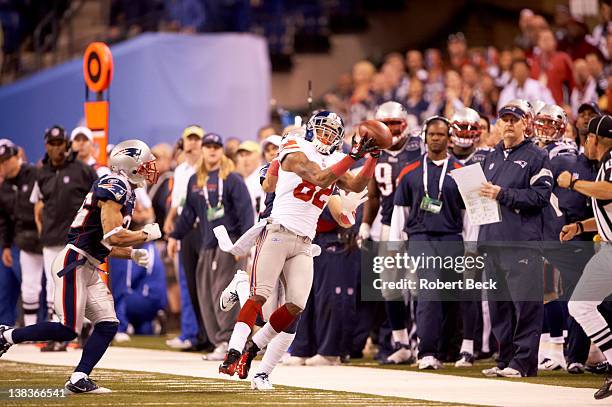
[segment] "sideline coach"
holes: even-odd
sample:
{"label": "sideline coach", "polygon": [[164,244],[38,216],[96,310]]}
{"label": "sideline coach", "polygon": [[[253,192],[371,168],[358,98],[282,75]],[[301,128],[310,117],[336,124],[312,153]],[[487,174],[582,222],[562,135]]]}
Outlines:
{"label": "sideline coach", "polygon": [[500,108],[498,126],[504,138],[487,157],[483,163],[483,168],[487,181],[481,189],[481,195],[498,201],[500,206],[501,222],[481,226],[478,240],[481,252],[486,251],[485,270],[487,277],[497,279],[500,291],[489,296],[492,330],[500,346],[497,366],[481,371],[486,376],[521,377],[537,375],[539,340],[543,322],[542,279],[543,260],[539,244],[543,237],[543,210],[549,203],[553,182],[548,154],[524,137],[527,124],[527,112],[512,104]]}

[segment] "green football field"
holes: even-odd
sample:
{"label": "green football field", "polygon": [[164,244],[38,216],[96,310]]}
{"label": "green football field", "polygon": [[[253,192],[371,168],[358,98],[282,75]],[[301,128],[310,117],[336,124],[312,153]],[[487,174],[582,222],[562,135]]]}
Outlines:
{"label": "green football field", "polygon": [[114,393],[97,395],[75,395],[64,398],[36,398],[23,399],[9,398],[8,389],[41,389],[60,388],[73,369],[67,367],[59,367],[0,361],[0,406],[112,406],[130,405],[153,406],[208,405],[264,406],[281,405],[317,406],[343,405],[352,406],[444,406],[459,405],[420,400],[377,396],[355,393],[327,391],[278,386],[271,392],[252,391],[248,382],[207,379],[154,373],[144,373],[103,369],[96,369],[91,377],[100,384],[112,389]]}

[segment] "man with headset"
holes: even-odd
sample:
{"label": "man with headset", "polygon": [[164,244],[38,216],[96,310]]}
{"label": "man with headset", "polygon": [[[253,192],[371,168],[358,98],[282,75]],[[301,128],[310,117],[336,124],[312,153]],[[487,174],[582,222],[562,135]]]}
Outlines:
{"label": "man with headset", "polygon": [[[439,257],[464,255],[462,233],[466,225],[463,219],[464,204],[456,184],[449,172],[461,167],[461,163],[447,152],[451,133],[451,122],[442,116],[435,116],[426,120],[423,129],[427,151],[424,155],[406,165],[398,177],[390,228],[389,241],[403,241],[408,237],[410,243],[409,254]],[[451,314],[454,303],[441,301],[448,292],[420,290],[418,294],[417,325],[419,369],[438,369],[442,367],[441,359],[445,356],[442,331],[444,320]],[[428,268],[421,267],[417,271],[419,282],[423,279],[433,283],[438,280],[453,281],[461,276],[445,266],[439,267],[435,266]],[[404,276],[397,276],[393,281],[399,281]]]}
{"label": "man with headset", "polygon": [[[35,220],[42,246],[44,271],[46,276],[46,298],[48,305],[48,312],[52,315],[54,298],[54,285],[51,273],[51,264],[59,252],[63,249],[70,225],[97,176],[96,172],[92,167],[77,159],[77,153],[71,150],[66,131],[61,126],[55,125],[45,131],[45,145],[46,153],[42,161],[42,167],[38,169],[36,180],[30,199],[34,207]],[[50,341],[41,351],[65,350],[65,344],[57,344]]]}

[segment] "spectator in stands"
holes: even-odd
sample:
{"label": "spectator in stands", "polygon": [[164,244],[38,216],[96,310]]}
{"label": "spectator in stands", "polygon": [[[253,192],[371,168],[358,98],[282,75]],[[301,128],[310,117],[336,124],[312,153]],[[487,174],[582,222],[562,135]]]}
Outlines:
{"label": "spectator in stands", "polygon": [[[257,137],[257,141],[261,143],[263,141],[268,137],[272,135],[278,134],[278,132],[275,127],[271,124],[269,124],[262,127],[258,130]],[[234,140],[234,138],[231,138],[227,140],[229,141],[230,140]],[[226,141],[226,151],[228,147]]]}
{"label": "spectator in stands", "polygon": [[569,95],[573,89],[574,85],[574,79],[571,59],[568,54],[556,50],[557,44],[553,32],[549,29],[540,31],[538,38],[538,53],[534,55],[531,68],[531,77],[545,84],[550,90],[556,104],[560,105],[569,104],[569,99],[563,95]]}
{"label": "spectator in stands", "polygon": [[347,127],[350,128],[369,117],[376,105],[371,95],[371,89],[372,81],[376,72],[374,65],[365,59],[356,63],[353,67],[352,73],[353,83],[353,90],[351,95]]}
{"label": "spectator in stands", "polygon": [[568,26],[568,35],[564,43],[558,48],[569,54],[572,60],[584,58],[591,53],[595,53],[601,56],[601,53],[599,49],[586,41],[586,36],[588,32],[588,28],[584,22],[579,21],[572,19]]}
{"label": "spectator in stands", "polygon": [[553,98],[549,89],[544,86],[538,81],[529,77],[529,68],[526,60],[515,60],[512,64],[513,79],[502,91],[499,97],[498,106],[498,110],[507,103],[514,99],[524,99],[530,101],[540,100],[550,104],[555,103]]}
{"label": "spectator in stands", "polygon": [[[512,79],[512,52],[509,50],[503,50],[499,55],[499,64],[494,76],[495,81],[495,85],[500,88],[505,87]],[[492,74],[495,72],[488,71]]]}
{"label": "spectator in stands", "polygon": [[480,116],[480,122],[479,120],[481,134],[476,148],[485,148],[488,146],[491,129],[491,125],[488,116],[481,113]]}
{"label": "spectator in stands", "polygon": [[494,79],[488,74],[482,74],[480,82],[480,91],[481,93],[480,108],[479,112],[491,117],[495,116],[496,112],[496,108],[499,100],[500,92],[499,88],[495,84]]}
{"label": "spectator in stands", "polygon": [[531,33],[534,29],[533,18],[535,15],[532,10],[528,9],[523,9],[520,13],[518,25],[519,25],[520,32],[517,36],[514,41],[515,45],[526,51],[531,49],[536,44],[532,42],[533,35]]}
{"label": "spectator in stands", "polygon": [[424,67],[423,54],[418,50],[409,50],[406,54],[406,59],[407,73],[410,78],[416,77],[421,81],[427,81],[428,77],[428,73]]}
{"label": "spectator in stands", "polygon": [[248,189],[252,204],[254,214],[259,214],[260,210],[260,205],[265,201],[265,194],[261,186],[259,172],[262,162],[262,149],[260,145],[254,141],[248,140],[241,143],[237,152],[238,160],[237,158],[236,172],[242,176]]}
{"label": "spectator in stands", "polygon": [[464,64],[461,69],[462,86],[461,99],[462,102],[465,107],[469,107],[477,111],[481,111],[482,99],[482,92],[480,88],[481,84],[481,75],[477,67],[472,64]]}
{"label": "spectator in stands", "polygon": [[578,107],[577,112],[575,124],[578,134],[578,140],[575,141],[578,145],[581,153],[583,153],[586,140],[588,133],[588,124],[591,119],[597,116],[603,115],[597,104],[593,102],[588,102],[583,104]]}
{"label": "spectator in stands", "polygon": [[594,53],[589,53],[591,54],[586,55],[585,59],[588,68],[591,75],[595,80],[596,84],[596,90],[598,98],[605,95],[608,85],[607,78],[604,72],[604,66],[603,61],[599,55]]}
{"label": "spectator in stands", "polygon": [[230,312],[223,312],[219,306],[219,299],[222,291],[229,283],[238,269],[244,270],[246,266],[246,258],[238,258],[219,249],[217,240],[213,232],[214,227],[224,225],[233,241],[244,234],[254,223],[254,214],[248,190],[240,174],[234,172],[234,164],[223,153],[221,136],[209,132],[203,139],[203,148],[202,159],[197,167],[197,171],[189,180],[184,210],[177,219],[174,230],[170,235],[168,243],[168,252],[171,257],[176,253],[177,240],[183,239],[196,223],[196,218],[199,218],[199,240],[201,244],[200,257],[197,268],[197,283],[199,304],[209,338],[216,347],[214,352],[205,356],[209,360],[223,360],[227,351],[228,342],[239,311],[237,306]]}
{"label": "spectator in stands", "polygon": [[448,37],[447,48],[449,56],[449,62],[450,68],[455,70],[460,71],[463,66],[468,63],[467,48],[467,42],[465,37],[462,32],[457,32],[459,33],[452,34]]}
{"label": "spectator in stands", "polygon": [[442,53],[437,49],[430,48],[426,50],[425,57],[425,65],[428,75],[425,86],[425,99],[429,101],[439,98],[444,91],[444,77],[445,73],[443,63]]}
{"label": "spectator in stands", "polygon": [[[155,216],[155,220],[159,225],[164,225],[171,203],[171,196],[173,188],[173,177],[174,173],[172,167],[173,162],[172,151],[172,147],[166,143],[161,143],[152,147],[151,151],[156,158],[156,167],[159,173],[159,177],[157,183],[150,187],[148,194],[151,200]],[[156,242],[162,242],[161,239]]]}
{"label": "spectator in stands", "polygon": [[584,59],[578,59],[574,61],[573,73],[574,73],[575,86],[571,94],[570,101],[571,99],[571,108],[572,116],[576,117],[578,113],[578,108],[583,104],[589,102],[596,102],[598,98],[597,93],[597,85],[594,78],[590,74],[588,65]]}
{"label": "spectator in stands", "polygon": [[598,25],[594,27],[591,35],[586,38],[593,45],[598,48],[605,58],[609,60],[612,55],[609,52],[610,42],[608,39],[608,35],[612,32],[610,24],[611,16],[611,8],[612,6],[610,0],[599,0],[600,11],[599,14],[600,21]]}
{"label": "spectator in stands", "polygon": [[428,108],[429,104],[424,98],[424,86],[422,82],[416,77],[411,77],[408,86],[408,96],[404,104],[408,113],[414,115],[418,123],[421,123],[424,119],[424,115]]}
{"label": "spectator in stands", "polygon": [[241,142],[242,141],[237,138],[233,137],[227,140],[225,144],[225,153],[227,157],[231,159],[236,165],[237,161],[237,151],[239,146]]}

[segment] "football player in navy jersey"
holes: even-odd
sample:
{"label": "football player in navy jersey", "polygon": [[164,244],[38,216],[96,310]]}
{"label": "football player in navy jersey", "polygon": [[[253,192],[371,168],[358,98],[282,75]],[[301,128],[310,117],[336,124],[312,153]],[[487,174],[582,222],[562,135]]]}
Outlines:
{"label": "football player in navy jersey", "polygon": [[148,224],[141,230],[133,231],[128,230],[135,199],[134,188],[145,186],[147,182],[155,183],[158,175],[155,165],[155,158],[146,144],[138,140],[129,140],[118,144],[112,151],[109,160],[111,172],[95,181],[70,227],[66,246],[55,259],[52,265],[52,274],[55,281],[55,310],[61,322],[45,322],[17,329],[0,326],[0,356],[12,345],[28,341],[70,341],[76,338],[81,329],[85,316],[93,323],[94,329],[83,350],[80,362],[65,385],[66,393],[107,393],[111,390],[99,386],[88,376],[103,355],[117,332],[119,322],[116,316],[111,292],[100,277],[98,267],[109,255],[113,257],[130,258],[143,267],[148,265],[149,255],[146,249],[131,249],[132,245],[155,240],[162,237],[158,223]]}
{"label": "football player in navy jersey", "polygon": [[[408,115],[406,109],[398,102],[387,102],[380,105],[374,117],[388,126],[393,136],[393,145],[388,149],[382,151],[378,160],[373,177],[368,185],[368,200],[364,205],[363,219],[359,229],[359,238],[363,240],[370,238],[370,230],[380,208],[382,225],[380,241],[388,241],[397,178],[406,164],[419,158],[424,152],[424,145],[420,136],[411,136],[408,126]],[[407,311],[406,306],[402,298],[386,298],[390,295],[398,295],[397,291],[391,292],[384,291],[385,305],[392,332],[392,338],[394,345],[393,353],[382,363],[410,363],[413,359],[405,320]]]}
{"label": "football player in navy jersey", "polygon": [[480,126],[480,115],[474,110],[470,108],[464,108],[455,112],[451,119],[452,132],[451,134],[452,148],[450,152],[455,158],[465,165],[483,162],[492,149],[485,147],[476,147],[478,146],[482,130]]}

